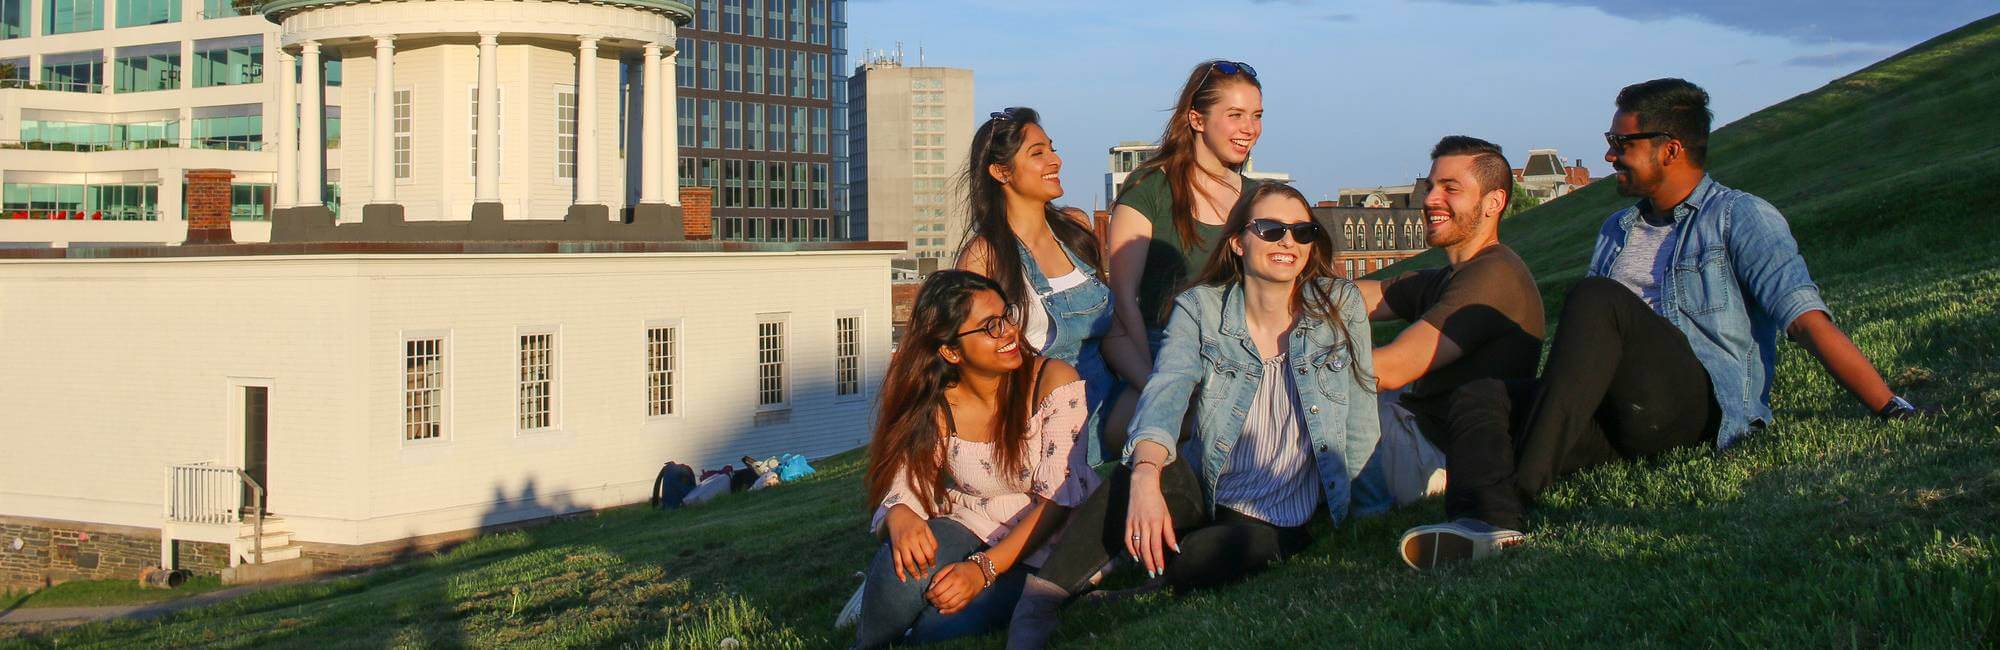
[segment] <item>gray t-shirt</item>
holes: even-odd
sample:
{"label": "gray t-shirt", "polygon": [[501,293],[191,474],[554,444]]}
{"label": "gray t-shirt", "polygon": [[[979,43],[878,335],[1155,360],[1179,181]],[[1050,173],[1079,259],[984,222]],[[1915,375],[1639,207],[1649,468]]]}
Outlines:
{"label": "gray t-shirt", "polygon": [[1635,223],[1624,246],[1614,260],[1609,276],[1630,289],[1641,298],[1657,313],[1661,308],[1660,292],[1662,283],[1672,262],[1672,255],[1661,255],[1676,240],[1677,224],[1673,221],[1645,217]]}

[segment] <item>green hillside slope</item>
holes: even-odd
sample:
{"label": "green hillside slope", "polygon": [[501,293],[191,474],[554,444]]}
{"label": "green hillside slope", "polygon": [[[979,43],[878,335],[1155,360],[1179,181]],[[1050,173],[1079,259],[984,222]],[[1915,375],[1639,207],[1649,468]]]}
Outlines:
{"label": "green hillside slope", "polygon": [[[1068,647],[1321,647],[1651,645],[1989,647],[2000,643],[2000,290],[2000,57],[2000,16],[1967,26],[1823,88],[1749,116],[1716,133],[1711,157],[1720,181],[1764,196],[1785,211],[1837,317],[1898,389],[1950,409],[1946,416],[1894,424],[1873,422],[1796,347],[1782,353],[1774,427],[1724,453],[1689,451],[1645,463],[1602,467],[1559,483],[1532,514],[1530,541],[1502,558],[1424,575],[1403,568],[1392,548],[1402,529],[1443,516],[1436,501],[1333,529],[1321,524],[1311,549],[1247,584],[1205,593],[1070,607],[1057,642]],[[450,552],[365,576],[282,588],[153,621],[98,624],[32,636],[0,629],[0,644],[78,647],[491,645],[713,647],[733,638],[746,648],[839,647],[853,638],[829,625],[873,551],[859,480],[861,456],[853,452],[822,463],[823,473],[805,482],[669,514],[625,509],[481,539]],[[1554,314],[1562,291],[1579,279],[1598,222],[1626,202],[1601,183],[1510,220],[1502,232],[1534,268]]]}

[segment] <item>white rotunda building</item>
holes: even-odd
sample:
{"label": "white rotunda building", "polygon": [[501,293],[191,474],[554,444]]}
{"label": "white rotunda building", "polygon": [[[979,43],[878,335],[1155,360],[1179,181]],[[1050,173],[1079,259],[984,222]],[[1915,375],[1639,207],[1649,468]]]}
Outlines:
{"label": "white rotunda building", "polygon": [[[300,70],[296,79],[279,74],[277,105],[298,105],[296,113],[279,110],[272,240],[368,240],[434,236],[435,231],[392,227],[407,222],[473,222],[459,236],[472,239],[516,238],[488,235],[501,222],[540,220],[650,224],[680,232],[676,131],[675,30],[692,18],[689,4],[670,0],[273,0],[260,9],[279,29],[276,67]],[[344,61],[344,85],[337,101],[328,101],[321,72],[328,59]],[[329,112],[340,114],[345,146],[329,150],[321,130]],[[336,216],[325,207],[329,170],[337,169],[345,208]],[[324,229],[358,222],[371,226],[328,235]]]}

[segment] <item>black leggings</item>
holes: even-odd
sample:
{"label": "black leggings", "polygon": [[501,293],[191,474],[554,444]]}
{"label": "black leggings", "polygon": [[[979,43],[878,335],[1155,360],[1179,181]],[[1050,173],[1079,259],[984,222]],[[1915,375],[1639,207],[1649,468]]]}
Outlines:
{"label": "black leggings", "polygon": [[[1161,469],[1161,487],[1182,553],[1169,552],[1165,578],[1177,589],[1203,588],[1236,581],[1275,561],[1303,550],[1312,540],[1305,526],[1282,528],[1226,508],[1218,507],[1210,517],[1198,479],[1188,463],[1176,461]],[[1088,590],[1090,578],[1114,555],[1125,553],[1126,518],[1130,502],[1131,471],[1122,465],[1115,470],[1110,482],[1091,495],[1071,513],[1059,542],[1036,575],[1076,594]]]}
{"label": "black leggings", "polygon": [[1500,527],[1520,530],[1525,502],[1547,488],[1557,477],[1614,460],[1645,457],[1714,439],[1720,419],[1709,376],[1681,332],[1623,285],[1607,278],[1587,278],[1569,292],[1541,380],[1504,381],[1489,379],[1468,383],[1454,393],[1447,439],[1442,441],[1450,474],[1445,503],[1448,516],[1475,518]]}

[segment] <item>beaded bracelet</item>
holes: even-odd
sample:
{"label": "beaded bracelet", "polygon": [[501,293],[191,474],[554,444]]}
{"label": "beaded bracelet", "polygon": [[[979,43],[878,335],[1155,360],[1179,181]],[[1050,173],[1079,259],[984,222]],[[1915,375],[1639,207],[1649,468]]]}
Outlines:
{"label": "beaded bracelet", "polygon": [[983,580],[985,584],[982,588],[990,587],[993,583],[997,576],[997,572],[991,559],[982,552],[970,555],[967,560],[972,562],[979,568]]}

